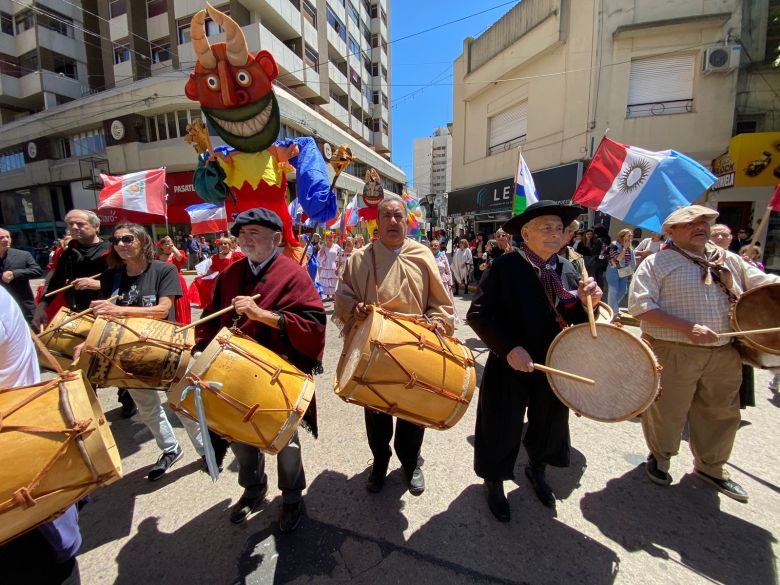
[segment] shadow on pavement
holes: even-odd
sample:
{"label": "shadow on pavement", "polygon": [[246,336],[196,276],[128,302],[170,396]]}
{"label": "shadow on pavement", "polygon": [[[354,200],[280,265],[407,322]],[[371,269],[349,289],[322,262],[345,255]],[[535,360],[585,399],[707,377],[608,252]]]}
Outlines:
{"label": "shadow on pavement", "polygon": [[[772,546],[775,540],[771,533],[739,518],[721,511],[719,494],[692,474],[685,475],[678,483],[664,489],[649,482],[642,465],[620,477],[609,481],[603,490],[586,494],[581,500],[580,505],[584,517],[598,527],[601,532],[630,552],[644,551],[655,558],[677,563],[691,571],[691,579],[696,575],[723,584],[776,583],[775,562]],[[671,556],[667,549],[674,551],[680,560]]]}

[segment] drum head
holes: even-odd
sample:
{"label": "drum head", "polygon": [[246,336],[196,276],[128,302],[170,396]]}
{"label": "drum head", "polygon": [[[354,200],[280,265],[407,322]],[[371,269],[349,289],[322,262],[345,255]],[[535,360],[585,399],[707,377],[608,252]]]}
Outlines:
{"label": "drum head", "polygon": [[641,339],[619,327],[596,322],[598,338],[591,337],[589,325],[585,323],[571,327],[561,332],[553,341],[548,351],[546,365],[555,368],[595,380],[595,386],[551,374],[547,375],[551,387],[562,402],[579,414],[598,421],[615,422],[631,419],[646,409],[654,401],[659,389],[660,378],[655,357],[650,349]]}
{"label": "drum head", "polygon": [[363,321],[359,321],[354,324],[349,337],[345,345],[341,372],[338,373],[337,382],[339,388],[345,388],[355,374],[361,362],[364,347],[369,347],[367,342],[373,331],[375,322],[378,318],[377,313],[373,310]]}
{"label": "drum head", "polygon": [[[761,286],[743,293],[738,300],[733,314],[732,325],[736,331],[742,331],[780,327],[780,283]],[[774,355],[780,355],[780,332],[744,336],[739,339],[756,349]]]}

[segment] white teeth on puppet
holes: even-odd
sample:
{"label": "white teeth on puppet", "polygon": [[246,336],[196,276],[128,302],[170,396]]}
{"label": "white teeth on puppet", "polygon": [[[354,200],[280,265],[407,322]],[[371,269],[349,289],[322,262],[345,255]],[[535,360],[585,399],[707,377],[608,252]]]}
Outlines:
{"label": "white teeth on puppet", "polygon": [[274,102],[270,102],[259,114],[248,120],[241,122],[233,122],[214,117],[214,120],[217,124],[228,132],[237,136],[244,137],[249,137],[259,133],[263,130],[271,117]]}

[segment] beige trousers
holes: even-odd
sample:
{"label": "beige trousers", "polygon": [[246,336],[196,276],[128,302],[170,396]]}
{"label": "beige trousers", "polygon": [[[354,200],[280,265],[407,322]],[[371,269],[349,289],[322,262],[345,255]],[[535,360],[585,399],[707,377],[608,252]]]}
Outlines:
{"label": "beige trousers", "polygon": [[660,470],[669,471],[671,457],[678,455],[682,432],[687,420],[689,427],[689,441],[694,460],[695,469],[717,478],[728,479],[729,475],[724,466],[729,458],[740,422],[739,401],[739,389],[741,382],[741,360],[738,352],[732,344],[719,347],[703,347],[657,340],[652,340],[653,348],[663,368],[661,376],[662,397],[641,415],[641,422],[647,446],[656,459]]}

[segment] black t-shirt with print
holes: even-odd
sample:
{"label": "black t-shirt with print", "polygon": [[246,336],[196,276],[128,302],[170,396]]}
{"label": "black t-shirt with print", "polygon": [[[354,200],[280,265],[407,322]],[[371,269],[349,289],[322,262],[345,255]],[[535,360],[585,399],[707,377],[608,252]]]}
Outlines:
{"label": "black t-shirt with print", "polygon": [[[179,280],[178,271],[174,265],[154,260],[141,275],[127,276],[125,265],[107,271],[101,278],[101,297],[106,299],[119,293],[120,297],[114,301],[117,305],[124,306],[151,307],[159,304],[159,299],[166,296],[180,297],[183,293]],[[173,303],[167,318],[172,321],[175,319],[175,308]]]}

